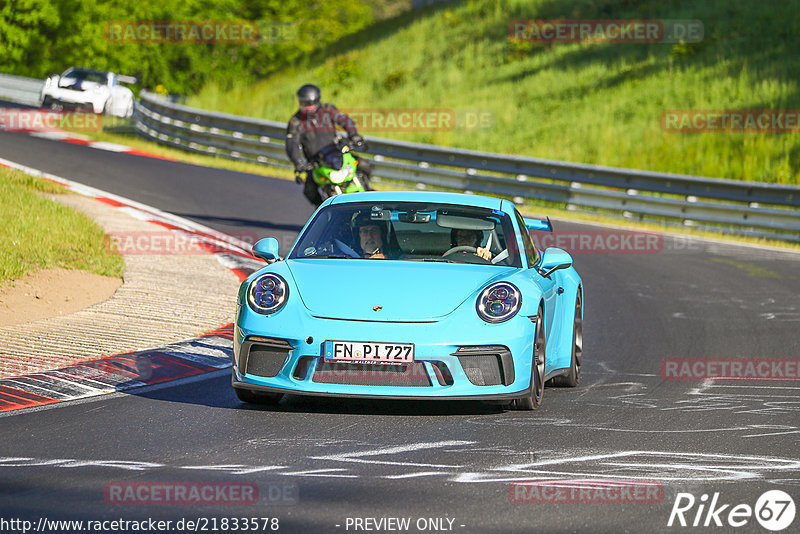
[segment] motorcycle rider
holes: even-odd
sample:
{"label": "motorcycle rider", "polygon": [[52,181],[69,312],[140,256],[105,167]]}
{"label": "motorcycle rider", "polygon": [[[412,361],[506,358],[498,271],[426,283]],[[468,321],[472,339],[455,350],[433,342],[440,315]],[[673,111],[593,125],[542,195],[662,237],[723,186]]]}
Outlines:
{"label": "motorcycle rider", "polygon": [[[305,84],[296,92],[300,109],[289,119],[286,135],[286,152],[295,167],[297,184],[303,182],[302,173],[306,174],[303,194],[316,207],[323,201],[312,175],[314,166],[311,162],[316,158],[323,148],[336,142],[336,125],[347,131],[352,146],[357,147],[364,145],[364,138],[359,135],[354,121],[330,103],[321,103],[321,91],[316,85]],[[372,166],[365,160],[353,155],[358,162],[358,170],[365,189],[370,191],[369,182]]]}

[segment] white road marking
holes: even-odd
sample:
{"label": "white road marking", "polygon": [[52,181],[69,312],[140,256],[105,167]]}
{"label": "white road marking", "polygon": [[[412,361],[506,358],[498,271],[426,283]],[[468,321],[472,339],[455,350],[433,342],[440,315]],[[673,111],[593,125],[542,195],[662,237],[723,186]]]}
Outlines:
{"label": "white road marking", "polygon": [[284,473],[279,473],[277,474],[288,476],[308,476],[317,477],[340,478],[361,478],[357,475],[338,474],[338,472],[347,471],[347,469],[341,468],[329,468],[327,469],[306,470]]}
{"label": "white road marking", "polygon": [[89,141],[91,137],[81,134],[77,134],[64,131],[43,131],[39,132],[33,132],[29,133],[30,136],[47,139],[53,140],[57,140],[61,141],[67,139],[75,139],[83,141]]}
{"label": "white road marking", "polygon": [[177,466],[178,469],[193,470],[206,470],[228,472],[235,475],[271,471],[275,471],[288,468],[285,466],[276,465],[258,466],[253,466],[234,464],[224,464],[222,465],[210,465],[188,466]]}
{"label": "white road marking", "polygon": [[[419,470],[416,466],[425,465],[411,462],[390,462],[382,464],[412,469],[391,473],[376,473],[374,469],[366,468],[361,472],[346,468],[330,466],[314,469],[287,471],[292,466],[264,465],[218,464],[185,466],[123,460],[40,459],[21,457],[0,458],[0,469],[32,467],[107,468],[141,471],[168,469],[200,471],[219,471],[240,475],[268,472],[284,476],[305,476],[339,478],[366,478],[399,479],[422,477],[441,476],[452,482],[474,483],[506,482],[548,479],[557,476],[571,479],[634,480],[655,480],[663,482],[706,483],[713,481],[743,481],[747,480],[773,482],[777,479],[776,475],[800,470],[800,460],[762,456],[660,451],[646,451],[634,450],[582,455],[560,450],[558,457],[501,466],[479,466],[472,457],[469,463],[473,470],[461,472],[462,466],[451,466],[446,470]],[[402,453],[438,448],[442,444],[432,443],[420,443],[352,454],[372,456],[389,452]],[[324,458],[328,461],[350,461],[354,459],[346,455],[332,455]],[[320,458],[308,456],[298,461],[298,465],[307,465],[309,460],[316,460]],[[474,442],[459,442],[466,447]],[[523,452],[520,457],[529,456]]]}
{"label": "white road marking", "polygon": [[370,464],[420,467],[443,468],[460,468],[460,465],[420,463],[364,459],[364,457],[395,454],[430,449],[461,445],[469,445],[475,443],[470,441],[445,441],[441,442],[426,442],[407,445],[355,452],[350,452],[321,456],[309,457],[314,460],[326,460]]}
{"label": "white road marking", "polygon": [[89,143],[88,146],[92,148],[115,152],[121,153],[126,152],[132,150],[132,147],[127,146],[108,142],[95,141]]}
{"label": "white road marking", "polygon": [[403,474],[399,475],[391,475],[382,477],[382,478],[395,480],[428,476],[447,475],[451,473],[440,471],[422,471],[424,472],[419,472]]}

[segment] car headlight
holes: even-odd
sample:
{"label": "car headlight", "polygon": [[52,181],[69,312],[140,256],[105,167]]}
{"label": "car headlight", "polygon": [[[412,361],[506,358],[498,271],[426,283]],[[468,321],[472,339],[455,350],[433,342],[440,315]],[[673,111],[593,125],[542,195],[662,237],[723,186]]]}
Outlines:
{"label": "car headlight", "polygon": [[248,292],[248,302],[252,310],[258,313],[267,315],[277,312],[286,302],[288,298],[288,286],[283,278],[275,274],[268,273],[260,276],[251,282]]}
{"label": "car headlight", "polygon": [[512,318],[518,311],[521,305],[522,296],[517,287],[510,283],[506,282],[497,282],[489,286],[482,291],[477,301],[476,307],[478,315],[486,322],[494,323],[498,323],[506,321]]}

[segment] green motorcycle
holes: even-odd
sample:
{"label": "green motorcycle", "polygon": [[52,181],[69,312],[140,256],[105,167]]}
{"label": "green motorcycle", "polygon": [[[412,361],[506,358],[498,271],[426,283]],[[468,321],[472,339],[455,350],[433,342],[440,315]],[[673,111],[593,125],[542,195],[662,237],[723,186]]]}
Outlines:
{"label": "green motorcycle", "polygon": [[[326,146],[320,152],[312,161],[314,168],[312,172],[312,177],[317,186],[323,201],[330,197],[344,193],[361,192],[371,190],[366,174],[358,169],[359,160],[352,154],[349,145],[341,139],[336,142]],[[365,143],[360,146],[366,148]]]}

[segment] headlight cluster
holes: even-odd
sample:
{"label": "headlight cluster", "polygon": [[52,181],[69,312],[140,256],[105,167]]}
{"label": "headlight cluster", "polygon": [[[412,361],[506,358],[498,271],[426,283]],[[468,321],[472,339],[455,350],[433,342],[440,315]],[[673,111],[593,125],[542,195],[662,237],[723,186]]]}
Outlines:
{"label": "headlight cluster", "polygon": [[332,183],[336,184],[340,184],[347,180],[351,176],[353,172],[352,166],[349,165],[337,171],[332,171],[329,176]]}
{"label": "headlight cluster", "polygon": [[271,314],[277,312],[286,302],[288,298],[288,286],[283,278],[275,274],[269,273],[260,276],[251,283],[248,292],[248,302],[251,308],[256,312],[262,314]]}
{"label": "headlight cluster", "polygon": [[516,314],[520,307],[522,299],[521,293],[514,285],[507,282],[497,282],[489,286],[482,291],[477,301],[477,313],[484,320],[491,323],[498,323],[506,321],[510,319]]}

